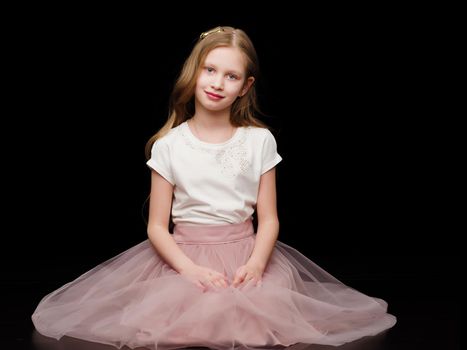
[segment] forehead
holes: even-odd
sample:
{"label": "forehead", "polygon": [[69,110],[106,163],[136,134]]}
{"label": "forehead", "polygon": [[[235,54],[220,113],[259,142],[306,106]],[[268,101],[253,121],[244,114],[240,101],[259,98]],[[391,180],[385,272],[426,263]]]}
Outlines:
{"label": "forehead", "polygon": [[205,59],[205,63],[216,65],[218,67],[227,70],[244,71],[246,67],[246,60],[244,55],[242,51],[235,47],[217,47],[209,52]]}

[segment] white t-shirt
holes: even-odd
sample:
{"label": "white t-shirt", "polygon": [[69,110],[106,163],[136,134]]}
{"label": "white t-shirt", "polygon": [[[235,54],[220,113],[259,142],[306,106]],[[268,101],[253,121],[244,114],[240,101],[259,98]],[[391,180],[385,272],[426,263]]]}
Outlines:
{"label": "white t-shirt", "polygon": [[172,208],[172,219],[175,224],[197,224],[219,225],[230,223],[241,223],[250,218],[256,206],[260,177],[264,173],[272,168],[283,159],[277,152],[277,145],[274,137],[268,129],[255,127],[239,127],[231,138],[223,143],[209,143],[199,140],[191,131],[188,124],[184,122],[156,141],[152,146],[151,158],[147,161],[147,165],[158,173],[174,186],[174,194]]}

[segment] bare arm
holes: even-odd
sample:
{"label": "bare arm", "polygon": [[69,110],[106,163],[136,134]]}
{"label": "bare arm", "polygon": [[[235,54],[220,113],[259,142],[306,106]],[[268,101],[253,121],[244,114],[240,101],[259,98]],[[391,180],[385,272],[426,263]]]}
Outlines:
{"label": "bare arm", "polygon": [[220,272],[207,267],[197,265],[183,252],[177,244],[168,230],[173,193],[173,186],[153,169],[151,177],[151,190],[148,225],[148,237],[155,249],[164,260],[169,265],[180,274],[185,276],[189,280],[193,282],[204,291],[207,288],[223,288],[227,287],[227,278]]}
{"label": "bare arm", "polygon": [[236,272],[232,285],[236,287],[241,284],[253,280],[257,286],[261,282],[262,275],[267,266],[278,236],[279,230],[279,223],[276,205],[276,200],[275,167],[261,175],[257,203],[257,207],[258,225],[254,248],[246,264],[239,267]]}
{"label": "bare arm", "polygon": [[151,177],[151,191],[149,209],[148,229],[147,230],[149,239],[156,250],[169,265],[175,270],[180,273],[187,268],[194,264],[178,246],[168,230],[173,192],[173,186],[153,169]]}
{"label": "bare arm", "polygon": [[258,225],[255,246],[248,262],[257,265],[263,270],[266,268],[268,262],[279,233],[279,223],[277,211],[276,188],[275,167],[262,175],[260,181],[257,203],[257,209]]}

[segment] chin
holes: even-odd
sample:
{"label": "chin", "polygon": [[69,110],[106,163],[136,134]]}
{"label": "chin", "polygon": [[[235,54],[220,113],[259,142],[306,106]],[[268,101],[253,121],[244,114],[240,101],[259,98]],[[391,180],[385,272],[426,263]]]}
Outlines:
{"label": "chin", "polygon": [[224,103],[220,104],[212,103],[212,102],[210,103],[205,103],[204,102],[203,107],[209,110],[216,111],[222,111],[230,107],[229,106],[229,105]]}

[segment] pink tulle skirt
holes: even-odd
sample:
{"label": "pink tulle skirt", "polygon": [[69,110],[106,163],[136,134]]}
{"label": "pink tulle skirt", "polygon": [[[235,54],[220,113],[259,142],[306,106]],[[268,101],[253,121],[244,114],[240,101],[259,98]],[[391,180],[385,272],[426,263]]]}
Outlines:
{"label": "pink tulle skirt", "polygon": [[[339,345],[366,336],[375,335],[393,326],[397,318],[387,313],[386,301],[368,296],[343,284],[292,247],[277,241],[260,284],[246,283],[240,286],[214,290],[203,290],[167,265],[150,243],[146,240],[98,266],[43,298],[31,318],[37,330],[44,335],[58,339],[68,336],[111,345],[120,348],[126,345],[131,348],[170,349],[201,346],[217,349],[252,348],[275,346],[288,346],[299,343],[312,344]],[[180,248],[195,263],[225,273],[231,283],[238,267],[246,263],[253,249],[256,237],[251,220],[240,224],[209,226],[176,225],[173,236]]]}

